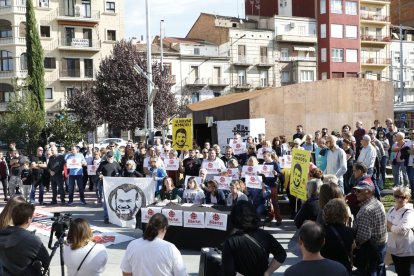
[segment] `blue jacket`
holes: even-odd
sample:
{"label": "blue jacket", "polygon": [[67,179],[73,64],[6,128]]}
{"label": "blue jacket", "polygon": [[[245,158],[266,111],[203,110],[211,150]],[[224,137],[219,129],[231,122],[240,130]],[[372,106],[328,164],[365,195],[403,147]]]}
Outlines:
{"label": "blue jacket", "polygon": [[[224,194],[222,190],[217,190],[217,194],[216,196],[217,200],[217,204],[220,205],[226,205],[226,199]],[[211,194],[209,191],[206,195],[206,204],[211,204]]]}

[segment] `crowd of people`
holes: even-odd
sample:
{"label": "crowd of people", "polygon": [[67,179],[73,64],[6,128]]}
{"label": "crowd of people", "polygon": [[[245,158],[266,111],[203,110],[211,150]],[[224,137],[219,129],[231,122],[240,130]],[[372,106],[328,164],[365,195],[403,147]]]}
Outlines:
{"label": "crowd of people", "polygon": [[[72,145],[70,153],[53,143],[38,148],[35,156],[28,158],[20,155],[12,143],[7,154],[0,153],[0,173],[5,199],[9,203],[18,199],[24,202],[44,204],[44,192],[52,189],[52,200],[49,205],[58,204],[58,193],[61,206],[74,204],[75,182],[78,188],[80,204],[87,204],[84,193],[85,188],[96,192],[96,204],[103,204],[105,223],[109,223],[104,200],[102,177],[150,177],[155,181],[156,200],[198,204],[211,204],[233,206],[231,218],[235,231],[223,244],[223,275],[233,275],[237,272],[246,275],[269,275],[286,260],[286,252],[272,236],[258,227],[267,221],[270,227],[283,225],[279,205],[279,194],[285,191],[289,199],[291,216],[299,230],[299,244],[304,260],[288,269],[285,275],[325,275],[333,271],[341,275],[351,275],[355,266],[359,275],[385,275],[384,259],[386,251],[390,252],[398,275],[410,275],[411,258],[414,254],[414,211],[410,199],[414,190],[414,130],[409,130],[409,139],[394,126],[392,119],[387,119],[383,128],[376,119],[373,127],[365,129],[362,122],[356,122],[354,132],[350,125],[344,125],[340,132],[335,130],[329,133],[327,127],[310,135],[299,124],[291,140],[282,135],[267,141],[265,134],[259,134],[257,142],[252,136],[245,139],[246,151],[235,156],[232,145],[218,145],[205,141],[201,147],[194,140],[192,149],[176,151],[171,147],[171,141],[162,142],[158,138],[150,145],[129,141],[125,148],[112,143],[106,148],[96,148],[86,143],[80,148]],[[133,275],[137,271],[149,275],[159,271],[163,275],[185,275],[185,268],[180,254],[175,246],[163,240],[168,224],[165,217],[160,214],[151,218],[142,238],[131,243],[128,247],[121,265],[124,275]],[[311,152],[309,163],[309,180],[306,185],[306,200],[300,201],[290,193],[290,179],[296,168],[283,167],[279,159],[290,156],[294,148]],[[90,229],[86,221],[81,219],[71,225],[65,257],[72,261],[71,270],[75,272],[76,265],[83,255],[94,249]],[[387,213],[380,200],[386,177],[387,165],[392,165],[395,205]],[[222,189],[214,176],[225,176],[233,178],[228,189]],[[103,268],[107,258],[104,248],[97,247],[94,252]],[[14,213],[9,211],[8,218],[0,218],[0,227],[17,226],[10,217]],[[267,165],[273,168],[269,173],[245,170],[258,165]],[[246,184],[249,176],[259,177],[260,188],[253,188]],[[166,161],[175,160],[178,165],[175,169],[167,169]],[[2,248],[1,237],[10,232],[10,227],[0,231],[0,257]],[[154,260],[147,252],[160,258],[157,266],[152,265]],[[83,269],[97,269],[91,264],[85,263]],[[269,264],[267,257],[271,252],[274,258]],[[234,141],[241,141],[240,134],[235,134]]]}

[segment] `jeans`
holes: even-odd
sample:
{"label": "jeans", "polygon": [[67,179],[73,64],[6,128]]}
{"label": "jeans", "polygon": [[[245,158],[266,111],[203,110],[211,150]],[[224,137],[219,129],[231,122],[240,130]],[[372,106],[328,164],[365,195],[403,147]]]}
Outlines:
{"label": "jeans", "polygon": [[413,192],[414,186],[414,168],[411,166],[407,166],[406,169],[407,169],[407,173],[409,181],[411,191]]}
{"label": "jeans", "polygon": [[397,186],[401,186],[402,182],[400,176],[400,172],[402,172],[404,186],[408,186],[408,181],[407,168],[404,164],[404,162],[394,162],[396,163],[392,165],[392,169],[394,181],[394,187]]}
{"label": "jeans", "polygon": [[34,203],[35,202],[35,198],[36,188],[39,187],[39,203],[42,204],[43,202],[44,189],[44,185],[43,183],[44,179],[42,178],[38,180],[34,180],[32,184],[30,196],[30,202]]}
{"label": "jeans", "polygon": [[4,195],[4,199],[7,199],[8,197],[8,178],[7,176],[4,178],[0,179],[0,180],[2,184]]}
{"label": "jeans", "polygon": [[398,276],[408,276],[412,275],[411,272],[411,261],[412,257],[399,257],[391,254],[392,259],[395,267],[395,270]]}
{"label": "jeans", "polygon": [[55,176],[51,176],[50,181],[51,179],[52,195],[52,203],[56,203],[57,201],[57,193],[59,192],[61,203],[65,203],[65,197],[64,182],[63,175],[53,175]]}
{"label": "jeans", "polygon": [[21,176],[11,176],[9,182],[9,189],[10,197],[14,197],[16,194],[16,188],[22,186],[22,181],[20,177]]}
{"label": "jeans", "polygon": [[96,195],[98,200],[102,200],[103,198],[103,182],[102,180],[98,180],[96,188]]}
{"label": "jeans", "polygon": [[[379,258],[378,262],[371,259],[373,257],[372,254],[363,254],[358,255],[359,262],[364,265],[363,266],[363,267],[358,266],[358,269],[356,273],[358,275],[364,276],[368,275],[373,276],[385,276],[386,274],[385,265],[384,261],[386,250],[386,244],[382,244],[384,245],[377,245],[375,246],[375,250],[379,256]],[[363,249],[362,248],[363,244],[361,247],[361,251]],[[369,252],[364,250],[365,253]]]}
{"label": "jeans", "polygon": [[70,175],[69,178],[69,183],[68,187],[69,193],[69,201],[70,203],[73,202],[74,191],[75,187],[75,180],[78,187],[81,202],[85,202],[84,196],[83,177],[82,175]]}

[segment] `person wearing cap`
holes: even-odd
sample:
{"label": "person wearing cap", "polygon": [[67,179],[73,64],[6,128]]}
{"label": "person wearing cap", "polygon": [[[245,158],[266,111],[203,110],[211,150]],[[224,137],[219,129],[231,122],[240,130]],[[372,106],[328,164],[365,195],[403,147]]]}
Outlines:
{"label": "person wearing cap", "polygon": [[327,165],[324,171],[324,174],[331,174],[335,175],[338,179],[338,184],[343,194],[344,192],[344,176],[347,171],[347,159],[345,151],[337,145],[337,137],[333,135],[328,135],[326,138],[326,144],[329,150],[327,152]]}
{"label": "person wearing cap", "polygon": [[356,234],[356,241],[357,251],[354,265],[358,268],[359,275],[385,275],[385,269],[384,260],[386,249],[387,229],[385,209],[382,203],[374,197],[375,185],[365,179],[357,182],[353,189],[357,199],[360,203],[360,209],[356,217],[353,227]]}

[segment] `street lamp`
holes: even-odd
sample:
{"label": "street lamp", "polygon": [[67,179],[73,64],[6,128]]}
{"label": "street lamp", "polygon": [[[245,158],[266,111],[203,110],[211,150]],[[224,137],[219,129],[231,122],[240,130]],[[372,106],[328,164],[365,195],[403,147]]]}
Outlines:
{"label": "street lamp", "polygon": [[147,54],[147,72],[146,76],[147,80],[152,80],[147,82],[148,103],[147,108],[147,112],[148,124],[150,133],[149,137],[151,141],[153,141],[154,131],[154,125],[153,102],[154,97],[155,99],[155,94],[151,102],[151,96],[153,88],[152,75],[151,43],[150,38],[151,40],[150,31],[150,21],[149,2],[150,1],[146,0],[146,26]]}

